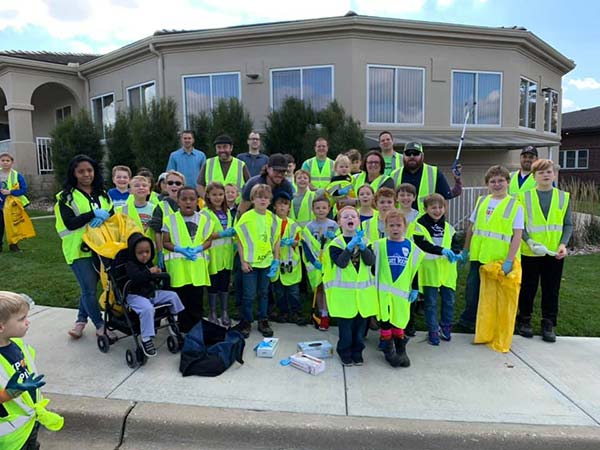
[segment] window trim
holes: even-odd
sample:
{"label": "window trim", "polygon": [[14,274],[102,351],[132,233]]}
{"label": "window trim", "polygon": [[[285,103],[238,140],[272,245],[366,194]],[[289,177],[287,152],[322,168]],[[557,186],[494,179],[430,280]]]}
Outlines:
{"label": "window trim", "polygon": [[[561,115],[560,110],[561,97],[560,92],[556,89],[547,86],[541,90],[541,91],[544,96],[544,112],[543,117],[544,121],[543,128],[543,132],[549,134],[556,135],[558,134],[560,115]],[[547,118],[545,108],[546,110],[545,93],[551,93],[553,92],[557,94],[557,111],[558,109],[557,126],[556,131],[551,131],[552,124],[551,123],[551,117],[549,118],[548,122],[551,128],[548,130],[545,129],[545,123]],[[551,107],[548,112],[551,115]]]}
{"label": "window trim", "polygon": [[331,98],[330,102],[333,102],[335,99],[335,66],[332,64],[326,64],[324,65],[320,65],[298,66],[291,67],[273,68],[269,69],[269,92],[270,98],[269,102],[270,106],[270,110],[273,111],[273,72],[296,70],[300,70],[300,100],[304,101],[303,94],[303,69],[331,68],[331,84],[332,88],[331,93]]}
{"label": "window trim", "polygon": [[[462,118],[460,123],[453,123],[453,104],[454,82],[454,73],[461,73],[486,74],[499,75],[500,77],[500,86],[499,109],[499,124],[489,124],[467,123],[467,128],[471,127],[474,128],[502,128],[503,100],[503,71],[497,71],[476,70],[464,69],[452,69],[451,72],[450,97],[450,126],[456,128],[464,126],[464,115]],[[477,117],[478,109],[479,99],[477,96],[474,117]],[[475,94],[478,95],[478,78],[476,75],[475,80]]]}
{"label": "window trim", "polygon": [[[73,114],[73,105],[71,104],[66,104],[62,106],[60,106],[55,108],[55,113],[54,117],[55,121],[55,125],[57,125],[59,123],[56,116],[56,112],[59,110],[64,110],[64,108],[69,107],[71,108],[71,117]],[[63,119],[61,120],[64,120],[64,116],[63,114]]]}
{"label": "window trim", "polygon": [[[138,89],[148,85],[153,84],[156,92],[156,84],[155,80],[148,80],[148,81],[127,87],[126,90],[127,95],[126,96],[126,105],[129,110],[131,108],[130,101],[130,97],[129,95],[130,91],[134,89]],[[155,97],[156,97],[156,93],[155,93]]]}
{"label": "window trim", "polygon": [[182,99],[182,103],[183,107],[182,111],[183,117],[182,123],[184,124],[184,129],[186,129],[190,126],[187,122],[187,104],[185,90],[185,80],[188,78],[200,77],[204,77],[208,76],[210,80],[209,86],[210,88],[210,104],[211,112],[214,106],[213,102],[212,81],[212,76],[227,75],[238,75],[238,101],[242,102],[242,92],[241,75],[241,71],[230,71],[226,72],[215,72],[195,74],[181,75]]}
{"label": "window trim", "polygon": [[[531,130],[536,131],[537,129],[538,101],[539,99],[540,87],[540,83],[526,76],[520,75],[519,80],[519,103],[518,128],[524,130]],[[520,86],[521,80],[525,80],[536,85],[536,110],[535,123],[533,127],[524,126],[520,125]],[[527,118],[529,115],[528,101],[526,102],[527,107],[526,114]]]}
{"label": "window trim", "polygon": [[[585,170],[589,169],[589,159],[590,153],[589,148],[579,148],[575,149],[559,149],[559,158],[560,170]],[[566,167],[566,152],[571,151],[577,152],[575,159],[576,163],[576,167]],[[579,151],[587,151],[586,163],[585,167],[578,167],[579,157]],[[564,160],[564,166],[563,163],[563,158]]]}
{"label": "window trim", "polygon": [[[114,91],[111,92],[107,92],[90,98],[90,104],[92,120],[95,125],[96,123],[96,118],[94,112],[94,110],[93,101],[98,99],[101,98],[111,95],[113,96],[113,102],[115,105],[115,114],[117,110],[116,103],[116,97]],[[101,141],[103,144],[106,140],[106,133],[105,135],[106,130],[104,124],[102,124],[102,137]]]}
{"label": "window trim", "polygon": [[[424,126],[425,122],[426,74],[426,68],[421,66],[406,66],[379,64],[367,64],[366,69],[366,121],[367,125],[380,126],[407,127]],[[369,105],[370,95],[369,88],[370,76],[369,71],[370,67],[377,68],[394,69],[394,82],[397,83],[397,69],[420,70],[422,73],[422,95],[421,97],[423,114],[421,122],[409,123],[397,123],[397,115],[398,89],[394,90],[394,122],[371,122],[369,119]]]}

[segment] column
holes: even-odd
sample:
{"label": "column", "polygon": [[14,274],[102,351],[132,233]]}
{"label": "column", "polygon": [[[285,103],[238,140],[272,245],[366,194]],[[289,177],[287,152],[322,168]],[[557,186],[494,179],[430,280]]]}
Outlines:
{"label": "column", "polygon": [[32,119],[32,113],[34,106],[30,104],[10,103],[5,106],[5,109],[8,113],[9,127],[11,142],[10,150],[15,158],[15,165],[18,170],[25,175],[37,175],[37,152],[33,136]]}

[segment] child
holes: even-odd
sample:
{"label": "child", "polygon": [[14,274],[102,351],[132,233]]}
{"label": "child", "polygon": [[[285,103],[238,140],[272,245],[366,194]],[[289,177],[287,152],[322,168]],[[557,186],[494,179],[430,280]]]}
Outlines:
{"label": "child", "polygon": [[374,208],[374,200],[375,194],[373,188],[367,184],[360,187],[357,192],[359,206],[358,209],[361,224],[365,221],[377,216],[377,212]]}
{"label": "child", "polygon": [[194,188],[182,186],[177,195],[179,210],[164,218],[163,235],[163,246],[166,251],[164,258],[167,270],[171,277],[171,284],[181,299],[185,308],[180,317],[180,331],[187,333],[203,317],[203,288],[210,284],[208,268],[208,249],[211,244],[211,236],[215,226],[207,214],[197,212],[197,206],[198,194]]}
{"label": "child", "polygon": [[[413,240],[416,245],[427,254],[418,272],[419,287],[424,296],[425,314],[425,320],[428,331],[428,343],[435,346],[440,344],[440,338],[446,341],[451,341],[451,330],[454,314],[454,305],[457,273],[456,262],[459,257],[460,245],[457,240],[455,230],[445,219],[445,199],[439,194],[431,194],[424,199],[425,213],[417,219]],[[437,305],[438,291],[441,297],[441,324],[437,320],[438,310]]]}
{"label": "child", "polygon": [[323,281],[330,315],[337,318],[339,333],[337,351],[344,366],[359,365],[363,364],[362,352],[365,347],[364,340],[368,317],[373,316],[377,313],[378,306],[373,277],[370,268],[375,262],[373,251],[368,247],[362,232],[357,232],[359,221],[358,212],[352,207],[344,207],[339,211],[338,216],[342,234],[334,239],[325,250],[323,266]]}
{"label": "child", "polygon": [[[24,207],[28,205],[29,201],[25,196],[28,190],[26,182],[24,178],[20,173],[13,169],[14,159],[10,153],[5,152],[0,154],[0,253],[2,250],[2,244],[5,228],[3,209],[6,197],[10,195],[19,197]],[[9,250],[12,252],[22,252],[17,243],[9,244]]]}
{"label": "child", "polygon": [[287,170],[285,174],[285,178],[289,181],[293,188],[293,192],[296,192],[297,189],[294,178],[294,174],[296,169],[296,165],[294,157],[290,154],[284,154],[284,156],[287,162]]}
{"label": "child", "polygon": [[27,317],[29,312],[30,306],[26,299],[21,295],[12,292],[0,291],[0,426],[3,432],[0,436],[0,449],[35,449],[39,448],[37,437],[40,424],[52,431],[57,431],[61,429],[65,420],[60,416],[45,409],[46,400],[42,396],[41,387],[45,385],[44,375],[35,376],[36,369],[35,362],[35,351],[31,346],[24,344],[22,339],[28,331],[30,323]]}
{"label": "child", "polygon": [[410,303],[414,302],[418,296],[414,278],[425,254],[409,240],[404,237],[406,229],[406,220],[400,211],[394,209],[387,213],[384,220],[387,237],[376,241],[373,246],[376,257],[375,270],[376,286],[379,302],[378,318],[380,326],[380,347],[383,351],[387,362],[393,367],[410,367],[410,361],[406,353],[406,347],[407,339],[404,335],[404,328],[408,321],[410,313]]}
{"label": "child", "polygon": [[152,190],[152,187],[154,183],[153,178],[153,173],[147,168],[143,167],[138,170],[136,176],[141,176],[146,177],[148,181],[150,186],[149,191],[149,196],[148,200],[151,202],[156,205],[159,201],[159,198],[157,193]]}
{"label": "child", "polygon": [[365,236],[370,244],[371,243],[385,236],[385,217],[389,211],[395,209],[396,194],[391,188],[382,187],[377,192],[375,196],[375,202],[378,214],[372,218],[361,223],[361,229],[365,231]]}
{"label": "child", "polygon": [[129,237],[127,253],[117,258],[116,265],[124,264],[126,276],[129,281],[126,301],[129,307],[139,316],[142,347],[144,354],[149,357],[155,357],[157,353],[153,340],[155,333],[155,325],[154,321],[155,313],[154,306],[170,304],[169,308],[171,315],[176,315],[184,309],[183,305],[179,297],[175,292],[167,290],[156,290],[153,282],[162,271],[151,263],[155,255],[154,245],[151,239],[140,233],[134,233]]}
{"label": "child", "polygon": [[233,219],[235,220],[237,213],[238,205],[239,191],[237,185],[231,183],[225,184],[225,195],[226,205]]}
{"label": "child", "polygon": [[125,204],[129,196],[129,184],[132,173],[129,167],[122,165],[117,165],[112,168],[112,180],[115,187],[108,190],[108,194],[112,201],[114,207],[116,208]]}
{"label": "child", "polygon": [[288,217],[291,202],[286,192],[282,192],[274,201],[274,212],[280,220],[280,257],[281,265],[279,271],[272,280],[273,293],[280,313],[275,320],[281,323],[295,323],[300,326],[307,325],[301,315],[300,290],[300,284],[302,276],[302,271],[300,260],[299,242],[301,227]]}
{"label": "child", "polygon": [[155,187],[154,192],[158,194],[159,197],[163,195],[167,195],[167,183],[166,185],[167,172],[164,172],[159,175]]}
{"label": "child", "polygon": [[470,217],[470,224],[467,230],[462,257],[464,261],[469,260],[470,266],[466,284],[465,307],[458,324],[467,331],[473,332],[475,328],[479,298],[480,284],[480,277],[479,270],[482,265],[500,260],[504,274],[509,274],[512,270],[513,262],[516,257],[520,259],[519,248],[524,226],[524,212],[517,199],[508,195],[507,191],[510,178],[510,174],[506,168],[498,165],[489,168],[485,175],[485,182],[490,192],[488,196],[481,196],[477,201],[475,208]]}
{"label": "child", "polygon": [[235,227],[236,233],[239,240],[238,244],[243,280],[242,320],[236,327],[245,338],[249,336],[253,319],[253,307],[254,299],[258,297],[258,331],[265,337],[273,337],[273,332],[269,325],[267,315],[269,278],[274,276],[279,267],[279,226],[277,217],[268,209],[273,195],[270,186],[258,184],[251,189],[250,200],[254,207],[242,215]]}
{"label": "child", "polygon": [[302,169],[300,169],[294,173],[296,189],[290,210],[290,216],[299,226],[303,227],[311,221],[314,220],[314,214],[312,210],[312,204],[316,195],[315,192],[309,190],[310,182],[310,173]]}
{"label": "child", "polygon": [[339,154],[334,162],[334,170],[336,174],[332,178],[325,190],[336,210],[340,209],[345,206],[355,205],[354,192],[352,186],[352,178],[350,174],[350,160],[345,154]]}
{"label": "child", "polygon": [[[415,220],[419,214],[419,210],[412,208],[412,204],[413,204],[417,196],[417,192],[415,186],[409,183],[401,183],[396,190],[397,196],[397,201],[399,205],[399,209],[405,217],[410,230],[412,224]],[[410,234],[407,236],[410,237]]]}
{"label": "child", "polygon": [[152,218],[152,214],[156,205],[148,200],[151,184],[145,176],[135,175],[130,182],[130,188],[131,194],[124,205],[115,210],[132,218],[144,232],[144,234],[154,242],[154,231],[148,226]]}
{"label": "child", "polygon": [[355,149],[350,149],[345,153],[348,158],[350,159],[351,169],[351,175],[353,175],[357,174],[361,172],[361,168],[362,160],[360,151],[359,151]]}
{"label": "child", "polygon": [[221,305],[221,325],[228,328],[231,323],[228,314],[228,305],[229,287],[233,262],[233,242],[232,237],[236,234],[233,225],[233,218],[225,200],[226,191],[224,185],[218,182],[210,182],[206,188],[205,195],[206,206],[203,211],[207,213],[213,223],[212,243],[209,253],[209,264],[210,284],[208,288],[209,321],[218,324],[217,313],[217,299]]}

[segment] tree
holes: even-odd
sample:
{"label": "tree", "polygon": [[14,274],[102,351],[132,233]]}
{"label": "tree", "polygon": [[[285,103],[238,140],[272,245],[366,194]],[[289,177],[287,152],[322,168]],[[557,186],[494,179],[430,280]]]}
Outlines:
{"label": "tree", "polygon": [[362,151],[367,149],[364,142],[364,132],[361,127],[359,121],[355,121],[350,115],[346,115],[344,108],[335,100],[329,104],[327,108],[319,112],[317,116],[327,139],[329,143],[329,153],[331,158],[352,148]]}
{"label": "tree", "polygon": [[107,138],[108,158],[107,167],[110,171],[115,165],[124,165],[129,167],[134,174],[137,170],[136,157],[132,150],[131,144],[132,140],[131,131],[131,119],[132,113],[125,111],[118,111],[116,117],[115,124],[107,131]]}
{"label": "tree", "polygon": [[70,117],[58,123],[51,133],[52,143],[52,158],[55,177],[58,184],[62,185],[66,179],[68,166],[71,159],[78,154],[84,154],[101,163],[103,156],[103,149],[100,142],[102,138],[101,128],[94,123],[87,111],[83,110],[75,116]]}
{"label": "tree", "polygon": [[212,115],[206,112],[199,113],[201,114],[191,116],[189,128],[194,132],[195,139],[195,143],[194,147],[205,152],[206,155],[214,156],[214,150],[210,139],[212,124]]}

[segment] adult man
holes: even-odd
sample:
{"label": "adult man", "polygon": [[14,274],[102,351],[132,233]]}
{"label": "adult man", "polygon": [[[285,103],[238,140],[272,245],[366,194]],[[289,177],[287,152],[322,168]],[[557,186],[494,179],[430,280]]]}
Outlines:
{"label": "adult man", "polygon": [[423,203],[423,199],[427,196],[434,193],[438,193],[448,200],[454,197],[452,192],[444,175],[440,172],[436,166],[432,166],[424,163],[424,151],[421,143],[417,142],[409,142],[404,146],[403,166],[393,171],[389,176],[393,179],[396,190],[401,183],[409,183],[416,187],[417,193],[417,198],[413,204],[413,208],[417,209],[422,213],[425,211]]}
{"label": "adult man", "polygon": [[333,164],[333,160],[327,157],[328,149],[328,141],[324,138],[320,137],[315,142],[315,157],[310,158],[302,164],[302,169],[308,171],[311,177],[311,184],[317,189],[325,189],[334,173]]}
{"label": "adult man", "polygon": [[379,141],[379,146],[385,162],[384,174],[389,176],[393,171],[402,167],[402,158],[401,154],[395,151],[393,147],[394,141],[391,132],[387,131],[383,131],[378,135]]}
{"label": "adult man", "polygon": [[245,183],[250,177],[248,170],[244,163],[238,159],[232,156],[233,146],[233,142],[230,136],[223,134],[214,139],[214,143],[217,156],[208,159],[202,168],[197,178],[197,190],[200,196],[204,197],[206,185],[213,181],[219,182],[223,184],[235,184],[240,191]]}
{"label": "adult man", "polygon": [[520,170],[512,173],[509,185],[508,192],[511,195],[515,195],[519,193],[525,192],[534,188],[536,184],[534,178],[531,174],[531,169],[532,165],[538,158],[538,152],[535,146],[530,145],[523,148],[520,155]]}
{"label": "adult man", "polygon": [[253,177],[260,174],[262,167],[266,165],[268,161],[268,156],[264,154],[260,153],[261,143],[260,133],[253,131],[248,136],[248,140],[247,140],[249,151],[238,155],[238,159],[245,163],[251,177]]}
{"label": "adult man", "polygon": [[242,192],[242,201],[238,208],[238,216],[240,216],[249,209],[251,205],[250,200],[250,193],[253,187],[257,184],[266,184],[270,186],[273,192],[273,199],[281,195],[281,192],[285,192],[289,198],[293,198],[293,189],[292,185],[285,177],[287,169],[287,160],[284,155],[280,153],[276,153],[269,157],[267,165],[263,167],[261,174],[251,178],[246,183]]}
{"label": "adult man", "polygon": [[166,171],[173,170],[180,172],[185,176],[186,186],[195,187],[195,183],[201,168],[206,163],[206,156],[203,151],[198,150],[193,147],[195,140],[193,131],[189,130],[183,130],[180,137],[182,146],[180,149],[173,151],[170,155],[167,166]]}

